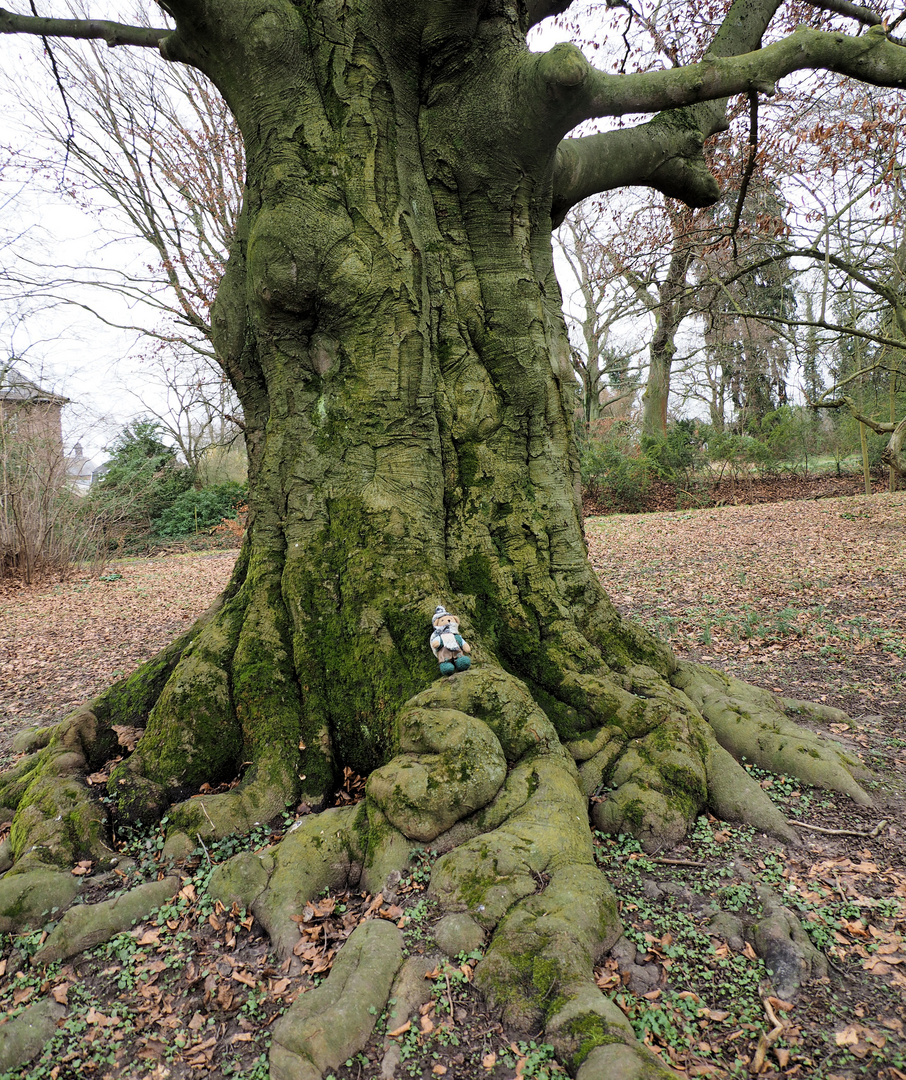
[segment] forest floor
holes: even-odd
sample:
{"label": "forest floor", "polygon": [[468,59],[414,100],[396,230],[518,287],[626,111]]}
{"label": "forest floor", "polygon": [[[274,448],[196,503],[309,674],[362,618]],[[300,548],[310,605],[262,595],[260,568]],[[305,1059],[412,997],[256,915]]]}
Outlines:
{"label": "forest floor", "polygon": [[[626,935],[595,971],[598,983],[628,1015],[640,1036],[683,1076],[798,1078],[802,1080],[906,1080],[906,492],[588,519],[590,554],[618,608],[668,639],[677,652],[778,692],[846,709],[852,719],[823,727],[874,768],[874,811],[784,778],[755,773],[802,833],[796,848],[703,815],[680,848],[646,856],[628,839],[595,837],[598,861],[618,893]],[[182,866],[183,890],[154,917],[88,953],[44,969],[28,965],[44,931],[0,938],[0,1014],[13,1015],[48,993],[69,1006],[67,1017],[40,1057],[8,1075],[19,1080],[133,1077],[265,1080],[270,1025],[292,1000],[325,977],[337,949],[362,918],[389,918],[402,926],[410,953],[428,952],[432,965],[418,1017],[388,1034],[380,1017],[370,1042],[335,1071],[336,1080],[445,1076],[453,1080],[564,1076],[544,1043],[507,1031],[473,993],[470,980],[477,953],[451,959],[433,951],[436,915],[424,893],[432,857],[426,852],[390,896],[353,893],[315,898],[300,915],[298,958],[288,966],[275,959],[259,926],[243,912],[220,909],[204,892],[211,865],[239,849],[229,840],[199,850]],[[230,575],[234,552],[121,561],[100,576],[0,592],[0,760],[10,760],[9,739],[18,729],[56,718],[152,654],[205,608]],[[790,1003],[775,996],[763,963],[737,930],[758,914],[760,885],[770,887],[798,917],[829,963],[829,977],[811,980]],[[161,837],[153,832],[119,837],[125,860],[112,876],[82,866],[88,902],[159,873]],[[279,835],[294,818],[291,814],[252,838],[257,846]],[[362,780],[349,775],[337,802],[358,798]]]}
{"label": "forest floor", "polygon": [[[612,514],[624,510],[645,513],[668,511],[675,509],[697,509],[738,505],[750,505],[795,500],[828,498],[864,494],[865,486],[862,475],[825,473],[789,474],[783,472],[761,476],[751,472],[728,473],[719,471],[702,474],[674,484],[652,478],[643,490],[633,489],[629,494],[632,500],[632,507],[621,507],[619,500],[612,492],[587,493],[584,500],[585,517]],[[884,471],[875,471],[870,480],[873,493],[879,494],[888,491],[888,474]]]}

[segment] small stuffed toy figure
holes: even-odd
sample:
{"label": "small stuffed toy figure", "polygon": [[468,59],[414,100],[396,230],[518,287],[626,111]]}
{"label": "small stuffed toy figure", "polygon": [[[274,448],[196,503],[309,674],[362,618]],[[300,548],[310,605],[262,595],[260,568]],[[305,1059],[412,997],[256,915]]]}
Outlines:
{"label": "small stuffed toy figure", "polygon": [[443,606],[438,606],[432,619],[433,628],[429,641],[432,651],[439,662],[440,674],[444,676],[467,670],[471,664],[470,656],[471,648],[459,633],[459,621],[457,616],[447,612]]}

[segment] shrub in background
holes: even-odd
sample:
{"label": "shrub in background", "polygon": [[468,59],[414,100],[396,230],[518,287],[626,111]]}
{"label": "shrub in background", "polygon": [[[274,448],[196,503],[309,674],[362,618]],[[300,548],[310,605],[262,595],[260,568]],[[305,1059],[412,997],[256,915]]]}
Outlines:
{"label": "shrub in background", "polygon": [[742,434],[726,430],[713,430],[708,434],[707,449],[709,460],[717,469],[717,480],[727,474],[737,479],[751,475],[754,466],[760,472],[766,468],[769,455],[764,447],[752,435]]}
{"label": "shrub in background", "polygon": [[580,447],[580,468],[584,494],[613,509],[625,512],[637,512],[643,508],[646,494],[650,486],[651,474],[647,460],[634,449],[635,432],[630,422],[620,421],[605,426],[599,426]]}
{"label": "shrub in background", "polygon": [[761,473],[786,472],[795,475],[801,473],[808,474],[809,464],[818,454],[821,434],[819,421],[812,410],[802,406],[793,406],[786,404],[768,413],[750,425],[749,431],[756,439],[760,449],[752,462]]}
{"label": "shrub in background", "polygon": [[247,485],[234,482],[229,482],[195,490],[186,490],[153,520],[152,529],[155,535],[167,539],[181,538],[203,530],[210,530],[226,518],[236,518],[238,509],[247,499]]}
{"label": "shrub in background", "polygon": [[690,419],[680,419],[668,425],[665,439],[642,436],[641,449],[651,471],[659,479],[667,483],[689,489],[696,485],[696,476],[708,463],[705,443],[698,423]]}
{"label": "shrub in background", "polygon": [[99,550],[97,523],[88,512],[83,499],[72,491],[68,483],[65,460],[57,441],[32,434],[24,437],[10,432],[0,423],[0,578],[11,576],[28,583],[47,573],[64,578],[75,563],[97,559]]}
{"label": "shrub in background", "polygon": [[106,473],[90,490],[89,501],[101,518],[109,534],[148,531],[152,522],[184,492],[191,487],[194,479],[191,471],[179,462],[175,449],[162,441],[159,424],[153,420],[139,419],[126,426],[107,450],[112,455]]}

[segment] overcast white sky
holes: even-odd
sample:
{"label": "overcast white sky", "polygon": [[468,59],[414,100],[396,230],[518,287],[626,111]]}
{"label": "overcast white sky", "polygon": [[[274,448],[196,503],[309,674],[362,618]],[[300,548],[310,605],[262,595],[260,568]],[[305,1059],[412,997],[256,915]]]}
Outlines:
{"label": "overcast white sky", "polygon": [[[57,306],[21,313],[14,304],[8,304],[3,325],[2,356],[22,356],[24,371],[43,385],[66,395],[73,403],[64,410],[66,448],[79,441],[89,456],[103,458],[102,448],[116,431],[141,408],[119,385],[129,379],[132,366],[128,360],[135,347],[135,335],[108,327],[87,311],[71,306]],[[71,202],[60,199],[52,192],[35,188],[24,193],[18,185],[14,187],[15,200],[6,204],[3,224],[6,231],[16,230],[15,244],[33,258],[76,263],[98,245],[98,225]],[[96,296],[92,290],[85,290],[84,300],[112,318],[123,314],[111,298]],[[9,194],[9,186],[0,182],[4,196]]]}
{"label": "overcast white sky", "polygon": [[[104,456],[102,449],[125,423],[143,413],[142,405],[126,388],[140,392],[155,408],[163,405],[163,393],[157,393],[136,358],[137,334],[107,326],[88,311],[72,306],[24,305],[0,301],[0,360],[12,354],[25,358],[28,374],[73,400],[64,411],[64,437],[68,448],[79,441],[88,455],[100,461]],[[90,264],[125,267],[147,255],[142,249],[106,232],[98,218],[82,209],[75,200],[57,193],[48,179],[7,169],[0,171],[0,274],[9,269],[17,252],[52,267],[67,264],[74,266]],[[46,102],[49,109],[62,110],[61,95],[38,58],[43,50],[40,40],[23,35],[3,35],[0,44],[0,162],[15,161],[35,151],[36,142],[16,99],[21,94]],[[113,323],[132,324],[142,321],[136,312],[112,296],[86,287],[78,297]],[[103,3],[91,3],[92,13],[124,20],[130,16],[113,12]]]}

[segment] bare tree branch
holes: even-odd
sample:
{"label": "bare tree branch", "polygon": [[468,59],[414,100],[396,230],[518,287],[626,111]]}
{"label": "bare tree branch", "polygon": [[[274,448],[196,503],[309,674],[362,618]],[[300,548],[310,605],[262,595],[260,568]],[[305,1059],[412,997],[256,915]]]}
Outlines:
{"label": "bare tree branch", "polygon": [[[855,327],[822,319],[794,319],[746,310],[739,307],[735,312],[737,318],[741,319],[778,324],[789,327],[812,327],[871,342],[897,349],[903,349],[904,344],[903,340],[893,338],[876,332],[861,330]],[[899,371],[880,362],[873,365],[871,370]]]}
{"label": "bare tree branch", "polygon": [[806,0],[804,1],[814,7],[852,18],[868,26],[882,25],[884,21],[883,16],[862,5],[853,3],[848,0]]}
{"label": "bare tree branch", "polygon": [[557,150],[552,211],[553,223],[558,226],[572,206],[591,195],[629,185],[648,186],[670,197],[682,198],[689,206],[702,207],[713,204],[720,194],[717,183],[705,164],[702,154],[702,138],[694,128],[679,122],[668,113],[636,127],[606,132],[580,138],[563,140]]}
{"label": "bare tree branch", "polygon": [[[636,128],[578,140],[564,140],[558,149],[555,181],[554,218],[558,220],[581,198],[625,184],[648,185],[666,196],[680,199],[692,208],[711,206],[719,197],[719,187],[703,157],[703,145],[708,138],[727,127],[726,111],[727,99],[721,98],[678,109],[670,108],[649,122]],[[708,48],[707,59],[734,56],[758,50],[764,33],[779,6],[779,0],[734,0]],[[634,164],[638,165],[635,177],[626,178]]]}
{"label": "bare tree branch", "polygon": [[854,419],[864,424],[877,434],[891,434],[896,428],[898,423],[876,421],[860,411],[858,407],[852,399],[846,396],[834,399],[821,398],[817,401],[808,403],[810,408],[817,409],[821,408],[830,409],[846,408]]}
{"label": "bare tree branch", "polygon": [[751,91],[749,95],[750,115],[750,125],[747,160],[740,187],[733,221],[730,232],[733,246],[734,258],[738,257],[737,238],[737,233],[741,220],[746,197],[756,164],[758,148],[758,94]]}
{"label": "bare tree branch", "polygon": [[19,14],[0,8],[0,33],[5,34],[21,33],[45,37],[60,37],[87,40],[102,40],[110,47],[125,45],[158,48],[162,40],[174,32],[170,28],[151,28],[122,24],[106,20],[80,19],[62,19]]}
{"label": "bare tree branch", "polygon": [[576,84],[576,113],[572,123],[595,117],[619,115],[629,112],[653,112],[754,91],[773,96],[778,80],[796,71],[824,69],[853,77],[865,82],[881,86],[906,87],[906,48],[890,41],[883,27],[872,27],[863,36],[853,37],[841,33],[799,28],[787,37],[757,50],[735,56],[716,56],[710,53],[699,63],[682,68],[616,76],[588,67],[587,77]]}

